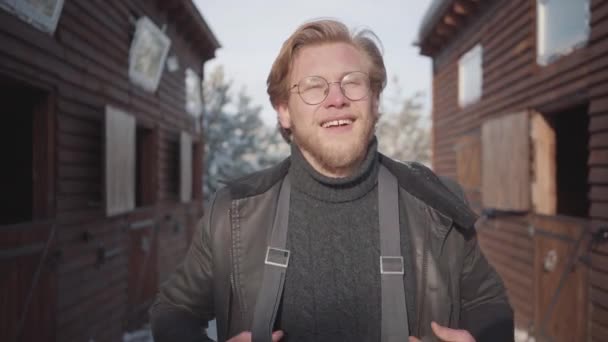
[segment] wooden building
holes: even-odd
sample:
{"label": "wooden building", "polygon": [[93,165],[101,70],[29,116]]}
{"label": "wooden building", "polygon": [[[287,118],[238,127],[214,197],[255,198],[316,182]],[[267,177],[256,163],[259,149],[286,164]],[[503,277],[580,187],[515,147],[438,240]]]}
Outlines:
{"label": "wooden building", "polygon": [[203,142],[199,127],[202,108],[200,85],[204,62],[214,57],[218,42],[191,0],[30,1],[20,0],[1,0],[0,6],[0,100],[2,104],[0,134],[0,341],[120,341],[123,332],[140,326],[147,318],[146,312],[160,283],[171,273],[184,255],[190,240],[194,223],[202,216],[202,160]]}
{"label": "wooden building", "polygon": [[[478,224],[480,245],[505,281],[515,313],[517,334],[521,340],[533,335],[540,342],[552,337],[556,341],[608,341],[608,242],[608,233],[602,230],[608,226],[608,0],[433,0],[420,27],[418,43],[422,55],[432,58],[433,82],[433,168],[440,174],[455,178],[463,185],[474,207],[489,217]],[[510,212],[488,211],[492,208]]]}

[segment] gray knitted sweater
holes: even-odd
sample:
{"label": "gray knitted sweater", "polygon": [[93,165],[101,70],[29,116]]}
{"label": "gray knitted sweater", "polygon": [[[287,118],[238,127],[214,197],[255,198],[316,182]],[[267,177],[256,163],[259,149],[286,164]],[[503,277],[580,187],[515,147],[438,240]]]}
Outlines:
{"label": "gray knitted sweater", "polygon": [[[325,177],[314,170],[306,161],[296,146],[292,145],[292,163],[289,171],[292,183],[287,247],[291,252],[290,263],[287,271],[283,298],[277,324],[286,334],[284,341],[292,342],[315,341],[380,341],[381,298],[379,267],[380,250],[379,244],[377,176],[379,167],[376,139],[369,146],[366,158],[358,172],[346,178],[337,179]],[[413,291],[407,291],[408,309],[413,308]],[[402,240],[402,250],[406,247]]]}

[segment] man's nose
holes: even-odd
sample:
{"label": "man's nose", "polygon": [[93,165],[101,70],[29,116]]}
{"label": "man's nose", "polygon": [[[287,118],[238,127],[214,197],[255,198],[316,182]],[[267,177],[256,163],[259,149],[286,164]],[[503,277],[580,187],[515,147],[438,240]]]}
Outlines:
{"label": "man's nose", "polygon": [[329,85],[328,90],[327,88],[328,93],[327,97],[325,101],[325,106],[328,107],[334,106],[339,108],[343,106],[347,103],[348,99],[344,95],[339,82],[330,82]]}

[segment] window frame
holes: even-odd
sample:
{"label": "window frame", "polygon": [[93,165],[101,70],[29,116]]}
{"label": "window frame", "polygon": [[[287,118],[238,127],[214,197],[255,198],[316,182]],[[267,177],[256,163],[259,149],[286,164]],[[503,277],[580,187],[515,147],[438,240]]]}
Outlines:
{"label": "window frame", "polygon": [[536,56],[537,64],[541,66],[546,66],[554,62],[562,57],[566,56],[586,45],[589,39],[591,31],[590,22],[591,17],[590,0],[583,0],[586,12],[586,25],[585,32],[576,34],[571,42],[560,43],[559,46],[551,47],[547,47],[548,35],[550,31],[550,19],[545,8],[553,3],[554,5],[559,3],[549,0],[536,0]]}
{"label": "window frame", "polygon": [[[480,101],[483,95],[483,46],[479,43],[478,43],[462,55],[458,61],[458,103],[461,109],[467,107]],[[471,90],[467,85],[471,82],[476,81],[468,71],[473,67],[479,67],[479,87]]]}

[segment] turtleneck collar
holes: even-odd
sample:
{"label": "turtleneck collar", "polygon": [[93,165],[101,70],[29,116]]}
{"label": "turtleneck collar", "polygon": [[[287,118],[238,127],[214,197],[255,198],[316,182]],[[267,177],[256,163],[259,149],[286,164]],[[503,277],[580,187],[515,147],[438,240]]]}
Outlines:
{"label": "turtleneck collar", "polygon": [[377,150],[377,139],[374,137],[368,147],[366,156],[361,165],[352,175],[342,178],[333,178],[322,175],[317,171],[307,162],[299,148],[295,144],[291,143],[291,164],[289,172],[293,188],[312,197],[327,202],[348,202],[364,196],[376,186],[377,182],[377,177],[379,166],[379,160]]}

